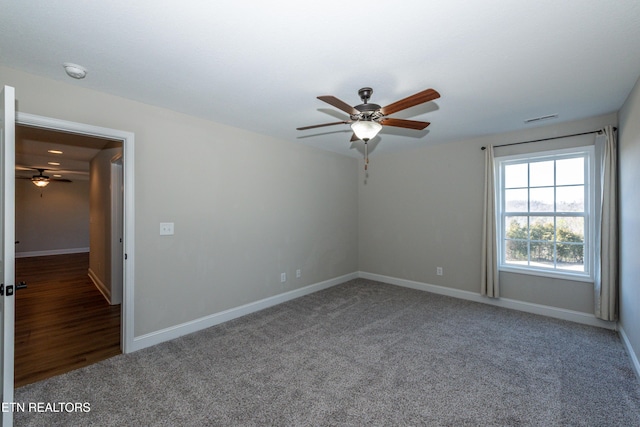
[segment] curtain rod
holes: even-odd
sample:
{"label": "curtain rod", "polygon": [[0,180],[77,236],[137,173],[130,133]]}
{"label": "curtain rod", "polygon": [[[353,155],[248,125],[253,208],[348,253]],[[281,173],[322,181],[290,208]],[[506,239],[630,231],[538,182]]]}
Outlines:
{"label": "curtain rod", "polygon": [[[516,145],[524,144],[528,143],[539,142],[545,141],[576,136],[586,135],[596,133],[601,133],[603,130],[596,130],[587,132],[572,134],[547,138],[520,142],[510,143],[499,145],[495,145],[494,148],[501,147]],[[480,150],[485,150],[486,148],[484,145]],[[617,127],[614,127],[613,130],[617,132]]]}

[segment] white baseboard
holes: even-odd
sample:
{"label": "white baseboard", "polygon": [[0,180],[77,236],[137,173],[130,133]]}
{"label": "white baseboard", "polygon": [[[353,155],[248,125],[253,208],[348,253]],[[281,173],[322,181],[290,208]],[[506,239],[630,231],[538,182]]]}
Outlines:
{"label": "white baseboard", "polygon": [[88,270],[88,275],[96,287],[101,293],[105,298],[111,306],[111,294],[110,290],[100,279],[90,267]]}
{"label": "white baseboard", "polygon": [[[137,337],[134,337],[131,352],[139,350],[223,323],[270,307],[358,278],[362,278],[429,292],[472,301],[516,310],[613,330],[617,329],[617,322],[608,322],[598,319],[592,314],[503,298],[495,299],[484,297],[477,293],[435,285],[364,272],[356,272],[321,282],[227,310]],[[635,370],[640,371],[636,357],[634,361]]]}
{"label": "white baseboard", "polygon": [[429,292],[472,301],[501,307],[555,318],[598,327],[615,330],[617,329],[617,323],[604,321],[595,317],[595,315],[571,310],[537,304],[504,298],[492,298],[484,297],[478,293],[419,282],[365,272],[360,272],[359,277],[367,279]]}
{"label": "white baseboard", "polygon": [[619,332],[623,343],[631,360],[637,377],[640,382],[640,362],[639,360],[623,327],[619,327]]}
{"label": "white baseboard", "polygon": [[235,319],[297,298],[313,293],[317,292],[359,277],[358,273],[355,272],[325,281],[287,292],[210,315],[188,322],[137,337],[134,337],[132,347],[130,351],[135,351],[167,341]]}
{"label": "white baseboard", "polygon": [[56,255],[69,254],[82,253],[86,253],[90,251],[90,248],[86,247],[87,248],[76,248],[60,249],[39,251],[15,252],[15,258],[21,258],[34,257]]}

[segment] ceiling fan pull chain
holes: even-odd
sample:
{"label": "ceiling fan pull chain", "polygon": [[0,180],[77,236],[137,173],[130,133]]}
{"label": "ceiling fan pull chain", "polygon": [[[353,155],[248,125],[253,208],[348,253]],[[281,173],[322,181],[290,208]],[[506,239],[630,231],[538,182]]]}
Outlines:
{"label": "ceiling fan pull chain", "polygon": [[369,169],[368,168],[369,159],[368,158],[368,145],[366,141],[364,145],[365,151],[365,170]]}

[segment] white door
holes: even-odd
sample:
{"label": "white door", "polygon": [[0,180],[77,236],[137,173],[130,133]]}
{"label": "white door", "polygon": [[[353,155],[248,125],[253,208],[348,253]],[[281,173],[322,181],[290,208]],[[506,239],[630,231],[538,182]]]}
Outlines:
{"label": "white door", "polygon": [[14,396],[14,331],[15,255],[15,159],[15,92],[13,87],[4,86],[0,98],[0,234],[2,238],[2,246],[0,250],[0,276],[2,281],[0,301],[0,356],[3,360],[0,364],[0,381],[2,385],[2,416],[0,420],[0,426],[5,427],[13,425],[12,405]]}

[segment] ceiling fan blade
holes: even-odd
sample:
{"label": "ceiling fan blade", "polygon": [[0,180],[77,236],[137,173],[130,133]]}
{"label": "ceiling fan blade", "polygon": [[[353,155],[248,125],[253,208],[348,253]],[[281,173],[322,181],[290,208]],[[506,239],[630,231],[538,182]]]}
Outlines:
{"label": "ceiling fan blade", "polygon": [[396,127],[407,128],[417,130],[422,130],[431,124],[428,122],[402,119],[392,118],[384,118],[380,120],[381,124],[385,126],[392,126]]}
{"label": "ceiling fan blade", "polygon": [[351,115],[355,115],[360,114],[358,110],[341,100],[333,96],[318,96],[317,98],[343,111]]}
{"label": "ceiling fan blade", "polygon": [[33,168],[17,165],[15,167],[16,172],[17,171],[36,171],[38,170]]}
{"label": "ceiling fan blade", "polygon": [[432,89],[428,89],[403,99],[384,107],[380,110],[383,115],[389,115],[402,110],[439,98],[440,94],[436,90]]}
{"label": "ceiling fan blade", "polygon": [[352,122],[350,121],[340,121],[338,122],[326,123],[324,124],[314,125],[296,128],[296,130],[306,130],[314,128],[329,126],[341,124],[347,124]]}
{"label": "ceiling fan blade", "polygon": [[72,182],[71,180],[62,178],[50,178],[50,181],[63,182],[68,183]]}
{"label": "ceiling fan blade", "polygon": [[359,140],[359,139],[354,132],[353,134],[352,132],[352,138],[351,136],[350,142],[353,142]]}

